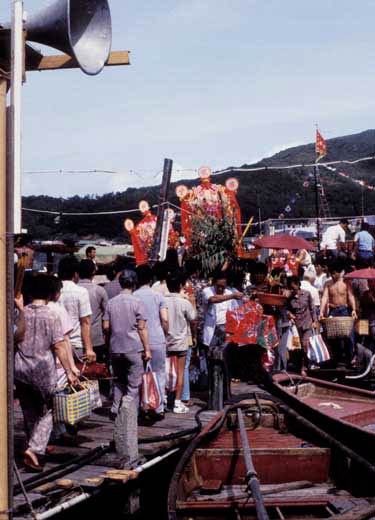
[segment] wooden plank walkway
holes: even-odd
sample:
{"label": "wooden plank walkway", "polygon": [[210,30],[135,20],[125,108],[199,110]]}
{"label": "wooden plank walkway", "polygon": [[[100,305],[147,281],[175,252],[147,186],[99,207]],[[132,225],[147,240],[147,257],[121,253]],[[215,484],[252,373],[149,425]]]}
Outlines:
{"label": "wooden plank walkway", "polygon": [[[102,408],[92,413],[90,417],[80,423],[79,428],[77,446],[70,447],[62,446],[55,446],[53,452],[48,457],[44,467],[45,471],[59,469],[77,457],[89,455],[92,450],[102,445],[108,446],[113,439],[114,423],[109,418],[110,402],[103,400],[104,404]],[[193,398],[194,405],[189,409],[189,413],[176,415],[169,411],[165,415],[165,419],[146,426],[140,421],[138,432],[139,444],[139,450],[141,458],[149,460],[175,447],[182,447],[193,435],[173,440],[162,441],[163,437],[175,433],[193,429],[197,426],[195,415],[206,403],[199,398]],[[48,484],[32,490],[28,493],[36,507],[49,500],[49,494],[65,488],[69,497],[79,494],[83,490],[88,493],[92,490],[101,486],[105,483],[104,474],[117,466],[118,456],[113,452],[108,453],[76,470],[71,472],[56,480],[52,474]],[[23,468],[22,455],[25,444],[25,436],[23,419],[20,407],[16,401],[15,406],[15,459],[21,475],[22,481],[28,483],[29,479],[35,477],[35,473],[30,473]],[[15,497],[15,517],[24,519],[27,506],[21,492],[17,486]],[[203,425],[207,424],[217,412],[213,411],[204,411],[199,415]],[[161,442],[142,443],[143,440],[152,437],[161,437]]]}
{"label": "wooden plank walkway", "polygon": [[[53,452],[47,458],[45,470],[59,470],[67,465],[68,473],[58,478],[52,474],[48,483],[30,490],[27,494],[36,508],[57,501],[50,498],[59,495],[59,502],[76,497],[84,492],[88,494],[99,491],[107,485],[115,483],[110,479],[105,477],[108,471],[118,468],[119,460],[115,452],[109,452],[94,460],[88,462],[78,469],[68,467],[71,461],[78,457],[87,456],[96,448],[109,445],[113,439],[114,424],[109,417],[110,402],[103,399],[103,407],[95,412],[88,418],[80,423],[76,447],[56,446]],[[146,426],[140,421],[138,432],[140,457],[149,460],[176,447],[182,448],[194,435],[190,434],[182,438],[162,440],[166,436],[195,428],[197,424],[195,416],[200,409],[206,406],[206,402],[200,397],[194,396],[192,400],[194,404],[187,414],[174,414],[170,412],[166,412],[164,420]],[[15,458],[23,482],[28,483],[29,479],[36,476],[24,469],[22,463],[22,455],[25,443],[25,437],[22,413],[16,401],[15,408]],[[15,493],[14,509],[16,518],[25,518],[29,517],[25,499],[18,486]],[[245,383],[240,383],[232,386],[232,396],[250,394],[261,389],[255,385],[249,385]],[[214,411],[203,410],[199,416],[203,426],[209,422],[218,412]],[[160,437],[160,442],[141,442],[152,437]],[[131,477],[126,476],[123,480],[122,485]],[[117,478],[122,478],[122,472]]]}

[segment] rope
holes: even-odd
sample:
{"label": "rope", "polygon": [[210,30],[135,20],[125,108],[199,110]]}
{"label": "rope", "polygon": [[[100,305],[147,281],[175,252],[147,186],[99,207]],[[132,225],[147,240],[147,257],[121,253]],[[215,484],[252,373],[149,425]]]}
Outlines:
{"label": "rope", "polygon": [[[315,162],[313,163],[304,164],[304,163],[285,166],[285,165],[280,166],[276,166],[272,165],[259,167],[249,168],[241,168],[233,167],[223,170],[219,170],[212,173],[219,174],[237,172],[251,172],[271,170],[284,170],[300,168],[314,167],[317,165]],[[320,166],[327,166],[339,164],[346,164],[351,165],[370,160],[375,160],[375,156],[371,156],[353,160],[342,160],[323,162],[318,164]]]}
{"label": "rope", "polygon": [[[139,208],[132,209],[126,210],[121,210],[105,212],[62,212],[47,210],[41,210],[29,208],[22,208],[23,211],[25,211],[44,214],[48,214],[60,216],[97,216],[121,214],[125,214],[135,212],[140,212]],[[161,204],[156,204],[150,207],[151,209],[168,204],[168,202],[164,202]]]}

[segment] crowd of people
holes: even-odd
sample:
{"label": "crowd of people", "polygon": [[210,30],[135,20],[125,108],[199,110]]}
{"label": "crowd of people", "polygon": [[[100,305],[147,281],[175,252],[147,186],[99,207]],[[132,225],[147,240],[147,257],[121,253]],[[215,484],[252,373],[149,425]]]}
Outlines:
{"label": "crowd of people", "polygon": [[[349,255],[343,251],[347,222],[343,220],[336,226],[331,226],[323,237],[322,250],[313,256],[308,250],[291,251],[275,250],[263,261],[249,261],[216,269],[208,279],[201,278],[199,264],[194,260],[185,258],[183,262],[173,251],[167,261],[154,266],[144,265],[135,267],[128,258],[121,257],[105,268],[110,281],[102,286],[94,282],[98,267],[95,257],[95,248],[88,248],[86,259],[79,261],[73,254],[62,258],[54,275],[36,274],[31,277],[23,306],[21,298],[16,300],[17,314],[15,333],[15,380],[17,393],[24,415],[28,443],[23,462],[33,471],[41,471],[43,458],[52,442],[65,441],[75,433],[64,425],[53,422],[52,399],[56,388],[79,383],[80,371],[77,367],[78,362],[107,364],[113,379],[112,384],[102,389],[111,401],[110,418],[116,420],[123,396],[139,399],[141,382],[146,363],[150,363],[157,379],[162,398],[158,409],[139,413],[152,422],[163,420],[167,411],[177,414],[187,413],[191,405],[190,384],[206,371],[212,349],[219,347],[227,352],[225,366],[228,379],[234,384],[241,379],[251,380],[252,345],[233,345],[226,327],[229,312],[237,311],[249,301],[262,302],[261,296],[268,293],[281,296],[280,303],[263,304],[264,313],[273,317],[278,337],[278,345],[273,350],[273,370],[288,370],[291,365],[305,375],[308,368],[313,368],[307,354],[311,337],[320,332],[323,319],[329,316],[345,316],[369,319],[371,332],[375,332],[375,280],[348,281],[343,276],[354,269],[373,265],[374,240],[365,222],[355,238],[355,247]],[[351,368],[358,360],[357,339],[353,332],[343,341],[332,341],[327,345],[331,354],[330,364],[344,363]],[[166,361],[169,356],[176,360],[176,383],[172,401],[166,390]],[[293,324],[296,328],[302,349],[289,351],[284,340]],[[366,349],[375,350],[371,334],[363,342]]]}

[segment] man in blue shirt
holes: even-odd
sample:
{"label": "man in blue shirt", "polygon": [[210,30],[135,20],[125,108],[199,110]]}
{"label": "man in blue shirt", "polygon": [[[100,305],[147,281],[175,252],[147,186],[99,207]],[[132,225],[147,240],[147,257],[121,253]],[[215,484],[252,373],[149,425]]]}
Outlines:
{"label": "man in blue shirt", "polygon": [[[165,386],[165,371],[166,349],[166,337],[169,328],[168,319],[168,313],[166,301],[163,295],[151,289],[151,284],[153,276],[152,269],[147,265],[137,266],[138,288],[134,293],[134,297],[142,301],[145,311],[145,315],[149,336],[149,341],[152,357],[152,369],[156,374],[158,380],[160,391],[164,396]],[[158,407],[153,415],[154,419],[159,420],[164,418],[164,402]]]}
{"label": "man in blue shirt", "polygon": [[357,233],[354,238],[356,259],[367,265],[372,264],[374,247],[375,242],[373,236],[369,232],[370,227],[368,223],[363,222],[361,227],[361,231]]}

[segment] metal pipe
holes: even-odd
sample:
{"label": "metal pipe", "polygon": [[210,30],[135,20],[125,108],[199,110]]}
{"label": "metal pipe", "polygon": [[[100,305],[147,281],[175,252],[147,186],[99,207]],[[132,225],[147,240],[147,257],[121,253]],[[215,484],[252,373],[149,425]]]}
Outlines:
{"label": "metal pipe", "polygon": [[87,493],[83,493],[57,506],[42,513],[38,513],[36,516],[36,520],[44,520],[60,513],[90,498],[92,495]]}
{"label": "metal pipe", "polygon": [[[42,513],[37,514],[36,517],[37,520],[44,520],[60,513],[67,510],[76,505],[88,499],[97,493],[95,491],[91,494],[83,493],[57,506]],[[156,457],[145,463],[137,467],[132,470],[139,474],[144,471],[152,467],[158,463],[179,451],[179,448],[175,448],[160,456]]]}
{"label": "metal pipe", "polygon": [[368,366],[365,371],[361,374],[354,376],[345,376],[345,379],[350,379],[352,380],[361,379],[367,376],[369,373],[370,372],[375,360],[375,354],[373,354],[371,358]]}
{"label": "metal pipe", "polygon": [[160,456],[158,456],[143,464],[137,467],[132,471],[134,471],[139,474],[140,473],[148,469],[153,466],[172,455],[180,450],[180,448],[175,448]]}
{"label": "metal pipe", "polygon": [[264,503],[260,488],[260,484],[258,478],[252,459],[251,452],[246,431],[242,412],[241,408],[237,408],[237,412],[244,457],[245,464],[247,473],[246,477],[254,502],[257,516],[257,520],[268,520],[268,515]]}
{"label": "metal pipe", "polygon": [[31,501],[25,489],[23,484],[22,479],[15,461],[13,465],[15,473],[17,477],[18,482],[20,486],[26,502],[30,510],[31,515],[33,519],[37,519],[37,515],[34,509]]}

